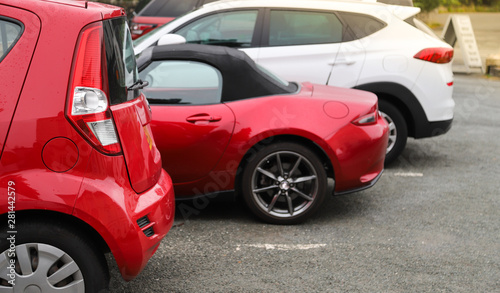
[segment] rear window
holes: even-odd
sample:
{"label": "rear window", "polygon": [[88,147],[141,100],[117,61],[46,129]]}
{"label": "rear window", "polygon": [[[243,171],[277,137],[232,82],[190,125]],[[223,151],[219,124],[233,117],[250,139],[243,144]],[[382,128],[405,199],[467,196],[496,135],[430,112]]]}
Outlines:
{"label": "rear window", "polygon": [[21,24],[14,20],[8,19],[9,18],[0,17],[0,63],[15,44],[22,34],[23,28]]}
{"label": "rear window", "polygon": [[[373,17],[368,15],[352,13],[344,12],[339,12],[342,18],[346,23],[351,32],[354,36],[354,39],[360,39],[370,35],[382,29],[387,25],[383,22]],[[345,42],[349,40],[344,39]]]}
{"label": "rear window", "polygon": [[144,9],[140,11],[138,15],[143,16],[151,16],[172,17],[176,17],[186,13],[187,12],[193,10],[196,6],[198,0],[152,0]]}
{"label": "rear window", "polygon": [[140,90],[135,90],[127,91],[128,88],[138,81],[138,72],[131,39],[130,30],[124,17],[104,21],[104,32],[105,46],[108,76],[110,99],[111,105],[115,105],[137,98],[140,94]]}

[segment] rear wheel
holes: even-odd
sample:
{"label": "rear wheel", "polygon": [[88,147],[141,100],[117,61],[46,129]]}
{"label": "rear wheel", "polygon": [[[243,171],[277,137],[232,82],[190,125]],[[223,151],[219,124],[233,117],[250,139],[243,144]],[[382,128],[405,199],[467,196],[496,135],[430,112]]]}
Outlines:
{"label": "rear wheel", "polygon": [[294,224],[304,221],[314,213],[321,205],[326,197],[327,185],[327,179],[326,172],[320,160],[315,153],[300,144],[284,142],[266,146],[250,161],[244,169],[242,183],[240,188],[247,205],[254,214],[264,221],[275,224]]}
{"label": "rear wheel", "polygon": [[386,154],[385,163],[386,165],[391,163],[401,154],[404,149],[406,145],[408,134],[407,125],[406,121],[400,111],[393,105],[383,100],[379,100],[379,108],[382,115],[385,119],[389,125],[389,140],[387,149]]}
{"label": "rear wheel", "polygon": [[2,239],[13,239],[6,242],[2,241],[0,259],[0,291],[5,292],[69,292],[86,293],[107,292],[109,280],[109,273],[104,255],[94,248],[89,239],[84,238],[68,229],[52,223],[40,223],[17,225],[16,229],[19,233],[7,235],[1,232]]}

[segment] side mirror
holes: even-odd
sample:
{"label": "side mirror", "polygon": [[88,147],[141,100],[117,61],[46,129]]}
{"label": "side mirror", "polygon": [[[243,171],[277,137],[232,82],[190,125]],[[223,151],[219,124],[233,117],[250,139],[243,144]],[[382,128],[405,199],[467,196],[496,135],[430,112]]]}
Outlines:
{"label": "side mirror", "polygon": [[183,37],[183,36],[175,34],[165,34],[159,38],[157,45],[159,46],[163,45],[167,45],[184,44],[187,42],[186,38]]}

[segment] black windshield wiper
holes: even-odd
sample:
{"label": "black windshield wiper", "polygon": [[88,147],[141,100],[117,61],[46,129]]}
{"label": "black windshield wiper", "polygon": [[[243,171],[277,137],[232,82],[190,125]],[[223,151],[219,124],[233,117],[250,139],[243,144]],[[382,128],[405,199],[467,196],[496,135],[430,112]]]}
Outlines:
{"label": "black windshield wiper", "polygon": [[143,81],[140,79],[133,84],[129,87],[126,89],[129,91],[135,90],[142,89],[150,84],[146,81]]}

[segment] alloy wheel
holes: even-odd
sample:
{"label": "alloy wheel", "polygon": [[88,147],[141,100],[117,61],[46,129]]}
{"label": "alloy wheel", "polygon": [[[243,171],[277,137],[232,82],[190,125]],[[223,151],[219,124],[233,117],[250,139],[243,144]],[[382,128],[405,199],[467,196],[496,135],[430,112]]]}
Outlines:
{"label": "alloy wheel", "polygon": [[279,151],[270,154],[260,161],[254,171],[252,177],[252,194],[255,201],[261,210],[275,217],[284,218],[296,216],[306,211],[313,203],[318,193],[318,176],[315,169],[310,161],[305,157],[295,152],[287,151]]}

